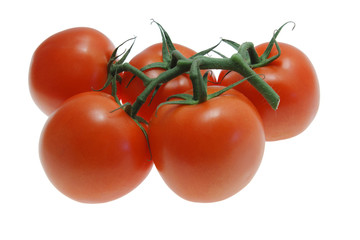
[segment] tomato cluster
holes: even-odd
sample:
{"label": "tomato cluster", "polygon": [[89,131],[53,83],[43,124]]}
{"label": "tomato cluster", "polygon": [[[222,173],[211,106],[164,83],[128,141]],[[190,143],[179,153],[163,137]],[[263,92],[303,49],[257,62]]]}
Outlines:
{"label": "tomato cluster", "polygon": [[[35,51],[30,65],[29,84],[31,95],[40,109],[49,116],[41,134],[39,152],[41,163],[49,179],[58,190],[70,198],[80,202],[91,203],[107,202],[123,196],[135,189],[148,175],[154,165],[167,185],[177,194],[186,200],[198,202],[213,202],[223,200],[237,193],[251,181],[260,165],[264,152],[265,142],[293,137],[306,129],[316,115],[319,103],[319,87],[315,71],[310,61],[301,51],[290,45],[276,42],[276,36],[268,43],[244,49],[234,42],[227,41],[239,51],[231,58],[212,58],[204,56],[217,46],[198,53],[184,46],[172,43],[166,31],[157,22],[162,34],[163,42],[148,47],[126,63],[125,58],[130,50],[122,57],[116,55],[117,49],[105,35],[91,28],[73,28],[58,33],[45,40]],[[271,105],[269,99],[274,89],[281,101]],[[213,74],[212,69],[222,69],[218,77]]]}

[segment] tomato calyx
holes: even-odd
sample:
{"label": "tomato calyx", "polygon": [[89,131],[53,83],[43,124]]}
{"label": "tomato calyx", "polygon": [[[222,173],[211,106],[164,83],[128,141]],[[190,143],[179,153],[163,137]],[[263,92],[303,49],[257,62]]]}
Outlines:
{"label": "tomato calyx", "polygon": [[[260,57],[256,52],[254,44],[251,42],[247,42],[240,44],[231,40],[226,39],[222,39],[222,41],[235,49],[242,57],[245,61],[252,69],[265,66],[269,64],[279,58],[281,54],[281,50],[276,40],[281,31],[286,25],[290,24],[294,24],[292,31],[296,25],[293,21],[288,21],[282,25],[279,29],[275,30],[273,35],[264,53]],[[274,45],[275,45],[278,53],[270,58],[270,53]],[[217,51],[213,51],[225,59],[227,57]]]}
{"label": "tomato calyx", "polygon": [[[279,58],[281,54],[281,50],[276,40],[277,37],[283,28],[284,27],[289,24],[293,24],[294,25],[292,29],[293,31],[296,26],[295,22],[291,21],[289,21],[285,23],[278,29],[276,30],[275,31],[264,53],[259,57],[259,61],[252,64],[251,67],[254,68],[265,66],[272,62],[278,58]],[[274,45],[274,43],[276,47],[278,52],[279,53],[274,56],[269,58],[271,51]],[[250,51],[256,54],[256,52],[254,47],[253,45]]]}
{"label": "tomato calyx", "polygon": [[[102,91],[106,88],[111,85],[111,89],[112,89],[111,95],[113,96],[115,101],[121,106],[122,105],[117,95],[117,82],[121,82],[121,76],[119,75],[122,71],[121,65],[122,66],[125,62],[125,61],[131,50],[135,42],[136,38],[136,36],[125,41],[115,48],[113,52],[107,65],[107,70],[108,74],[107,76],[107,80],[102,88],[98,89],[93,89],[91,90],[98,91]],[[125,49],[121,54],[117,55],[117,52],[119,48],[129,41],[133,41],[131,45],[127,50]],[[117,59],[120,58],[119,60]]]}
{"label": "tomato calyx", "polygon": [[[177,94],[169,97],[166,102],[161,103],[157,108],[155,112],[155,116],[156,114],[158,109],[162,107],[164,105],[170,104],[191,105],[199,104],[203,102],[207,101],[219,96],[233,88],[238,85],[247,80],[247,78],[244,78],[232,84],[210,94],[207,94],[207,90],[201,94],[205,94],[201,97],[205,98],[205,100],[201,100],[196,98],[196,94],[194,93],[193,95],[185,93],[181,94]],[[207,82],[207,78],[206,73],[203,77],[203,82],[205,83]],[[181,99],[179,100],[171,100],[173,99]]]}

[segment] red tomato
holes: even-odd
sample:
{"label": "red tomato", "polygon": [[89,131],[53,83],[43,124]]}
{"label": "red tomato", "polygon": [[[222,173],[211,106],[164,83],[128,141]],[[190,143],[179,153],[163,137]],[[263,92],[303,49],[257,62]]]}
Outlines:
{"label": "red tomato", "polygon": [[[162,85],[150,104],[152,93],[137,114],[148,121],[159,104],[166,101],[167,98],[176,94],[182,93],[192,88],[192,84],[188,74],[183,74]],[[142,80],[137,77],[135,77],[128,87],[128,83],[133,76],[133,74],[129,72],[124,72],[122,83],[118,87],[119,98],[125,103],[128,102],[133,103],[137,97],[145,88]],[[145,66],[155,62],[162,62],[162,43],[158,43],[147,48],[131,59],[130,64],[139,69],[143,68]],[[196,52],[188,48],[178,44],[174,44],[175,48],[188,58],[196,54]],[[159,68],[155,68],[144,71],[144,72],[148,77],[155,78],[166,70]],[[208,78],[212,81],[216,81],[213,75],[209,74]],[[206,71],[202,71],[203,75]]]}
{"label": "red tomato", "polygon": [[[276,60],[266,66],[254,69],[256,73],[261,74],[265,76],[265,81],[277,92],[280,97],[280,103],[279,108],[275,111],[271,108],[260,94],[247,81],[235,87],[235,89],[241,92],[252,101],[260,113],[264,126],[267,141],[272,141],[290,138],[299,134],[305,130],[310,124],[316,115],[319,105],[319,86],[316,73],[312,64],[305,54],[298,49],[290,45],[283,43],[279,43],[281,51],[281,56]],[[223,70],[219,76],[219,82],[223,85],[227,86],[244,78],[239,74],[233,71],[225,76],[228,71]],[[266,50],[267,42],[256,47],[256,52],[260,55]],[[275,46],[271,53],[270,57],[277,53]]]}
{"label": "red tomato", "polygon": [[[34,53],[31,61],[29,75],[29,85],[31,94],[35,102],[38,106],[45,114],[49,115],[63,103],[68,98],[78,93],[99,89],[105,84],[107,77],[107,64],[115,47],[111,41],[104,35],[98,31],[90,28],[80,27],[62,31],[53,35],[40,44]],[[108,88],[109,94],[111,89]]]}
{"label": "red tomato", "polygon": [[56,111],[50,116],[44,127],[40,141],[40,159],[47,176],[56,188],[65,195],[80,202],[93,203],[107,202],[118,198],[130,192],[143,181],[148,174],[152,166],[148,147],[145,136],[138,126],[123,110],[111,111],[119,107],[109,94],[97,92],[85,92],[74,96],[69,99]]}
{"label": "red tomato", "polygon": [[[168,186],[177,194],[186,200],[198,202],[213,202],[225,199],[235,194],[247,185],[255,174],[261,162],[264,150],[265,138],[260,117],[255,107],[245,96],[232,89],[218,97],[196,105],[185,105],[171,104],[161,106],[150,121],[148,134],[154,163],[160,174]],[[209,93],[219,90],[221,86],[211,86],[207,88]]]}

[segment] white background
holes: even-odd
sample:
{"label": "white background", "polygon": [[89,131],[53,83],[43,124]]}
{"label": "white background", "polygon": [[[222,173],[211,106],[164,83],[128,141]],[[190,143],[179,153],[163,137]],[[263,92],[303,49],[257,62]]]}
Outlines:
{"label": "white background", "polygon": [[[89,1],[33,1],[1,1],[0,6],[0,64],[1,70],[0,123],[0,239],[162,239],[256,239],[297,240],[342,239],[351,240],[360,239],[360,191],[359,136],[360,132],[359,97],[360,80],[359,75],[359,18],[357,1],[291,1],[287,0],[259,1],[167,1]],[[33,103],[28,90],[28,69],[32,53],[44,39],[57,32],[71,27],[86,26],[98,29],[110,38],[116,45],[135,35],[137,39],[132,56],[147,46],[160,41],[160,35],[156,26],[150,24],[151,17],[161,23],[169,33],[174,41],[199,51],[216,44],[221,37],[241,42],[250,41],[259,44],[269,40],[273,31],[287,21],[296,21],[296,28],[286,27],[277,40],[292,44],[305,52],[313,62],[318,74],[321,90],[321,102],[318,114],[311,126],[301,136],[285,141],[267,143],[263,162],[256,176],[248,186],[236,195],[222,202],[206,204],[188,202],[180,198],[167,188],[154,168],[148,178],[134,191],[122,198],[109,203],[93,205],[78,203],[65,197],[54,188],[44,174],[38,156],[38,140],[46,117]]]}

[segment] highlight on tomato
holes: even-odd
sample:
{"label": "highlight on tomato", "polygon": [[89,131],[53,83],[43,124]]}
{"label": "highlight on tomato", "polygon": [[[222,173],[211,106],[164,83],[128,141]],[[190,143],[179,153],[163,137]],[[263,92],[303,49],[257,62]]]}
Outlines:
{"label": "highlight on tomato", "polygon": [[[29,86],[31,95],[35,103],[45,114],[49,115],[53,112],[68,98],[79,93],[102,88],[107,79],[107,64],[115,48],[112,42],[103,34],[95,29],[84,27],[78,27],[65,30],[57,33],[51,36],[41,43],[35,51],[31,60],[29,72]],[[104,91],[110,93],[111,89],[108,88]]]}
{"label": "highlight on tomato", "polygon": [[[281,50],[281,56],[274,61],[264,66],[253,69],[256,73],[264,76],[264,80],[277,92],[280,97],[280,103],[276,112],[271,108],[257,90],[247,82],[238,85],[234,88],[242,93],[251,100],[258,110],[261,116],[264,126],[265,133],[267,141],[273,141],[285,139],[293,137],[301,133],[308,127],[315,117],[318,110],[320,94],[318,79],[314,68],[308,57],[301,51],[293,46],[283,43],[278,43]],[[239,73],[222,70],[218,78],[219,84],[227,86],[244,78]],[[254,47],[259,56],[265,52],[268,42]],[[275,56],[278,52],[274,46],[272,49],[269,57]]]}
{"label": "highlight on tomato", "polygon": [[[168,97],[177,94],[182,93],[192,88],[192,83],[188,74],[186,73],[176,77],[170,81],[161,85],[157,91],[154,97],[151,95],[144,104],[138,113],[138,115],[149,121],[153,113],[159,104],[166,101]],[[125,72],[122,76],[121,84],[118,85],[118,97],[124,102],[134,103],[139,95],[146,87],[141,79],[135,76],[130,72]],[[163,43],[158,43],[148,47],[139,53],[130,60],[129,64],[139,69],[154,63],[163,62]],[[196,54],[194,50],[179,44],[173,43],[174,47],[186,57],[188,58]],[[148,69],[143,71],[149,78],[155,78],[166,71],[165,69],[159,67]],[[208,74],[209,81],[216,81],[214,74]],[[205,71],[201,72],[205,74]]]}
{"label": "highlight on tomato", "polygon": [[121,109],[113,111],[119,107],[110,94],[96,92],[84,92],[76,95],[65,101],[63,105],[50,116],[43,129],[40,140],[40,159],[45,172],[49,179],[56,188],[65,195],[74,200],[86,203],[99,203],[111,201],[123,196],[130,192],[144,180],[152,168],[152,163],[146,138],[136,122]]}
{"label": "highlight on tomato", "polygon": [[[231,89],[219,96],[196,105],[168,104],[161,106],[154,114],[149,125],[148,133],[153,160],[156,167],[166,184],[178,195],[187,200],[195,202],[214,202],[223,200],[235,194],[247,185],[254,176],[261,162],[264,151],[265,138],[260,116],[255,107],[243,94]],[[219,86],[208,86],[208,94],[224,88]]]}

